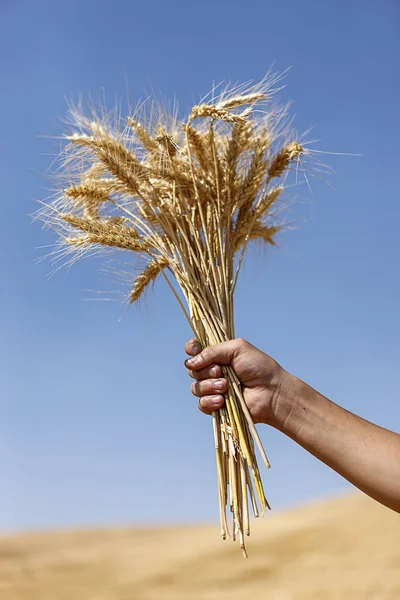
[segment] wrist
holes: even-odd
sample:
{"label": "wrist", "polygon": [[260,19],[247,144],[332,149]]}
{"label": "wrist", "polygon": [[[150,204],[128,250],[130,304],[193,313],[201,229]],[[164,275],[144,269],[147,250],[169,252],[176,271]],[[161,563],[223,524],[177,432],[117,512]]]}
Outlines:
{"label": "wrist", "polygon": [[271,408],[267,424],[285,433],[287,433],[298,426],[297,422],[301,416],[301,409],[299,414],[300,403],[299,400],[302,395],[302,389],[306,384],[296,377],[284,370],[283,371],[274,393],[271,403]]}

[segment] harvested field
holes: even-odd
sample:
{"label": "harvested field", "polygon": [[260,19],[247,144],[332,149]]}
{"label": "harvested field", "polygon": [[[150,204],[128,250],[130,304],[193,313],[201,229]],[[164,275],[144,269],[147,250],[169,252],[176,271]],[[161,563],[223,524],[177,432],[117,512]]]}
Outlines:
{"label": "harvested field", "polygon": [[356,493],[328,501],[324,501],[282,513],[269,514],[266,520],[255,522],[248,545],[250,559],[244,560],[237,551],[237,544],[219,540],[219,525],[174,527],[110,529],[3,535],[0,539],[0,596],[2,600],[242,600],[393,600],[400,599],[400,516],[360,494]]}

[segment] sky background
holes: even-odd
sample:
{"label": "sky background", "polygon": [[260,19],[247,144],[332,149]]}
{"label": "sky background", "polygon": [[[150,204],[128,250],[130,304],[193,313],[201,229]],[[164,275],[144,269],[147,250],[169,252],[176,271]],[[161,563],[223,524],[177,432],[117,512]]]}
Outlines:
{"label": "sky background", "polygon": [[[283,103],[291,99],[299,132],[315,126],[311,136],[320,140],[314,147],[334,152],[359,153],[361,157],[327,155],[324,160],[336,171],[328,180],[335,190],[319,180],[312,183],[313,197],[305,186],[298,187],[295,213],[298,227],[281,238],[281,248],[251,254],[244,268],[236,304],[236,332],[275,357],[288,369],[343,406],[383,426],[399,431],[400,299],[399,250],[400,197],[398,192],[400,7],[396,0],[272,2],[268,0],[182,2],[78,0],[29,2],[0,0],[1,217],[0,222],[0,530],[84,525],[218,520],[216,482],[211,421],[199,413],[183,365],[183,346],[190,333],[177,304],[161,281],[141,306],[125,312],[123,303],[87,301],[89,289],[116,289],[99,275],[99,261],[84,261],[46,281],[50,263],[36,261],[55,238],[28,218],[51,186],[45,174],[58,145],[51,137],[60,135],[68,99],[105,95],[109,107],[126,96],[127,82],[132,103],[144,96],[145,87],[178,99],[183,114],[209,90],[213,82],[260,80],[274,61],[277,72],[293,66],[280,97]],[[263,475],[268,498],[275,509],[346,490],[350,485],[283,435],[267,427],[258,428],[273,466]]]}

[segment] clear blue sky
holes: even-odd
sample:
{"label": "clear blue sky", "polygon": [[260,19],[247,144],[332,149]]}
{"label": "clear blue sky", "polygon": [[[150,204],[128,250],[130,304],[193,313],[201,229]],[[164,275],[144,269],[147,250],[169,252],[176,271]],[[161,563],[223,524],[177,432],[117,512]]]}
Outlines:
{"label": "clear blue sky", "polygon": [[[301,186],[296,213],[304,222],[282,239],[282,248],[252,256],[246,265],[237,298],[237,332],[274,356],[287,368],[342,405],[386,427],[400,430],[399,373],[400,358],[399,197],[398,174],[399,137],[399,4],[394,0],[320,2],[311,0],[220,2],[71,0],[67,2],[2,0],[0,5],[1,215],[0,288],[0,529],[17,529],[78,525],[218,519],[211,422],[197,411],[182,364],[188,327],[168,291],[161,283],[140,310],[123,311],[121,303],[85,301],[88,289],[109,289],[113,285],[99,277],[97,261],[85,261],[45,282],[50,264],[33,262],[54,239],[26,216],[35,210],[35,200],[46,196],[49,183],[43,175],[58,144],[40,135],[58,136],[66,109],[65,98],[105,92],[109,105],[126,96],[127,77],[132,101],[151,87],[179,100],[183,112],[209,90],[213,81],[261,79],[274,60],[277,71],[293,66],[281,100],[293,99],[297,127],[301,132],[313,126],[321,150],[361,153],[362,157],[326,157],[337,173],[329,179],[335,190],[320,182],[313,183],[314,198]],[[274,430],[259,429],[274,467],[263,475],[271,506],[278,508],[349,488],[341,478]]]}

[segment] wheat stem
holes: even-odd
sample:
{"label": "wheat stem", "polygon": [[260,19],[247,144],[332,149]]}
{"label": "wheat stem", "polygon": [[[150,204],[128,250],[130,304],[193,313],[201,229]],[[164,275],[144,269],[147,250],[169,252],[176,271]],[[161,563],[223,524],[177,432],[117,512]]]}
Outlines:
{"label": "wheat stem", "polygon": [[[146,266],[139,274],[130,292],[130,301],[137,301],[158,276],[162,275],[182,310],[191,329],[203,347],[235,338],[234,295],[247,246],[255,239],[272,245],[280,228],[273,206],[281,198],[288,171],[305,151],[295,137],[281,144],[284,113],[268,105],[274,78],[270,76],[244,94],[238,89],[225,93],[213,104],[203,103],[193,107],[188,119],[182,121],[154,110],[151,115],[138,111],[124,123],[119,117],[114,125],[105,113],[90,119],[74,111],[78,131],[67,138],[70,142],[62,153],[65,175],[62,196],[41,209],[39,216],[51,227],[56,229],[66,245],[65,255],[68,263],[92,250],[131,250],[133,258],[139,254],[146,259]],[[268,508],[255,452],[256,444],[267,467],[269,462],[243,397],[241,383],[229,365],[222,369],[229,385],[224,407],[214,413],[212,418],[216,459],[221,535],[225,539],[229,534],[226,512],[228,503],[232,511],[233,525],[232,538],[239,538],[242,551],[246,557],[245,536],[250,534],[249,503],[256,517]],[[265,110],[253,111],[253,106],[264,103]],[[272,183],[278,179],[284,183],[278,187]]]}

